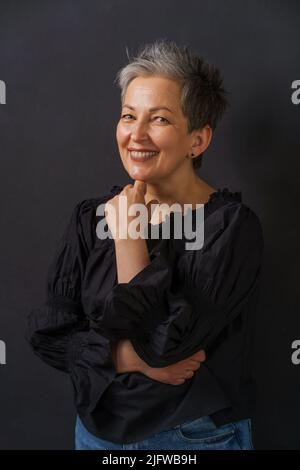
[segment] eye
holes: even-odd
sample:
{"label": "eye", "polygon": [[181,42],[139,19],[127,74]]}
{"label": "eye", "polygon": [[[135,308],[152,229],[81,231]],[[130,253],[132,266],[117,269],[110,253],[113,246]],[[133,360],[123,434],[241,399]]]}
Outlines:
{"label": "eye", "polygon": [[[152,119],[159,119],[163,120],[160,122],[165,123],[169,123],[169,121],[165,118],[161,116],[156,116]],[[134,118],[134,116],[130,114],[125,114],[121,116],[122,120],[124,117],[124,119],[128,117],[133,118]],[[127,118],[126,120],[128,120]]]}
{"label": "eye", "polygon": [[130,114],[125,114],[120,117],[122,118],[124,118],[128,116],[134,117]]}
{"label": "eye", "polygon": [[169,121],[165,118],[160,116],[156,116],[155,119],[158,118],[158,119],[162,119],[164,121],[162,122],[169,123]]}

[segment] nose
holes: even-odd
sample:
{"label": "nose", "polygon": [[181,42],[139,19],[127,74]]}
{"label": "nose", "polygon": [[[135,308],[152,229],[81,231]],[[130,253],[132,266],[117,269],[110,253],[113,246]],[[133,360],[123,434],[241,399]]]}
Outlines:
{"label": "nose", "polygon": [[142,141],[147,140],[149,139],[148,132],[148,128],[147,123],[140,121],[136,120],[134,124],[132,125],[131,130],[131,134],[132,140],[137,141]]}

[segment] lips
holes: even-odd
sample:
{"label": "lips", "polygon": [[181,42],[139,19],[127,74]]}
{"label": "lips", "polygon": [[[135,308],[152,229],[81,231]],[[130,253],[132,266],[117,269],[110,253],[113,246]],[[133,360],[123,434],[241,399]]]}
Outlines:
{"label": "lips", "polygon": [[134,150],[130,151],[130,156],[132,160],[139,163],[140,162],[144,162],[149,160],[157,156],[160,153],[157,151],[137,151]]}
{"label": "lips", "polygon": [[129,151],[144,152],[157,152],[156,149],[144,148],[128,148]]}

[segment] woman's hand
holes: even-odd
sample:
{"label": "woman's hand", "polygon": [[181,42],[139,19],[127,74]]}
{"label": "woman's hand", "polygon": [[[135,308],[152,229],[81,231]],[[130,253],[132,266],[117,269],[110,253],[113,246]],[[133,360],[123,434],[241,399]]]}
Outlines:
{"label": "woman's hand", "polygon": [[[105,215],[108,226],[114,239],[116,259],[118,283],[127,283],[138,273],[148,265],[150,264],[150,259],[146,240],[140,235],[144,234],[144,228],[148,223],[152,215],[151,210],[149,215],[149,207],[153,208],[152,204],[159,202],[154,199],[145,205],[146,183],[136,179],[134,186],[130,184],[124,187],[122,191],[111,199],[105,203]],[[129,225],[136,216],[129,216],[128,212],[132,204],[138,204],[142,204],[145,209],[145,216],[137,226],[129,227]],[[136,232],[137,238],[131,237],[130,232],[131,227]],[[120,196],[125,197],[125,201],[120,201]],[[125,207],[121,206],[125,202]]]}
{"label": "woman's hand", "polygon": [[112,346],[114,360],[116,369],[118,373],[135,372],[140,372],[152,379],[167,384],[178,385],[183,383],[189,378],[193,377],[195,371],[198,370],[202,362],[204,362],[206,358],[204,350],[200,350],[187,358],[165,367],[159,368],[150,367],[146,362],[142,360],[135,351],[130,340],[126,339],[124,340],[120,340]]}
{"label": "woman's hand", "polygon": [[[136,217],[136,215],[127,215],[132,204],[142,204],[147,209],[147,206],[145,202],[145,195],[147,186],[145,182],[136,179],[134,185],[130,184],[126,185],[121,192],[105,203],[105,215],[107,224],[115,241],[127,239],[134,239],[130,236],[129,225]],[[143,232],[144,228],[148,223],[149,220],[148,209],[145,216],[138,231]],[[139,226],[135,228],[137,230]]]}
{"label": "woman's hand", "polygon": [[165,367],[159,368],[155,368],[147,366],[142,373],[150,378],[166,384],[179,385],[184,383],[188,379],[193,378],[194,372],[200,368],[202,362],[204,362],[206,358],[205,352],[204,350],[200,350],[187,358]]}

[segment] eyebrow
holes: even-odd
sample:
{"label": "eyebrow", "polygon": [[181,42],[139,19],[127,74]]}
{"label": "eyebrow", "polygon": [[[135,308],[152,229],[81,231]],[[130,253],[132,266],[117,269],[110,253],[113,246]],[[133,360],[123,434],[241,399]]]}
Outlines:
{"label": "eyebrow", "polygon": [[[166,110],[170,112],[171,113],[172,113],[174,112],[167,107],[163,106],[157,106],[159,107],[155,107],[149,108],[149,112],[154,112],[160,110]],[[127,104],[125,104],[121,107],[126,107],[132,110],[136,110],[135,109],[134,107]]]}

